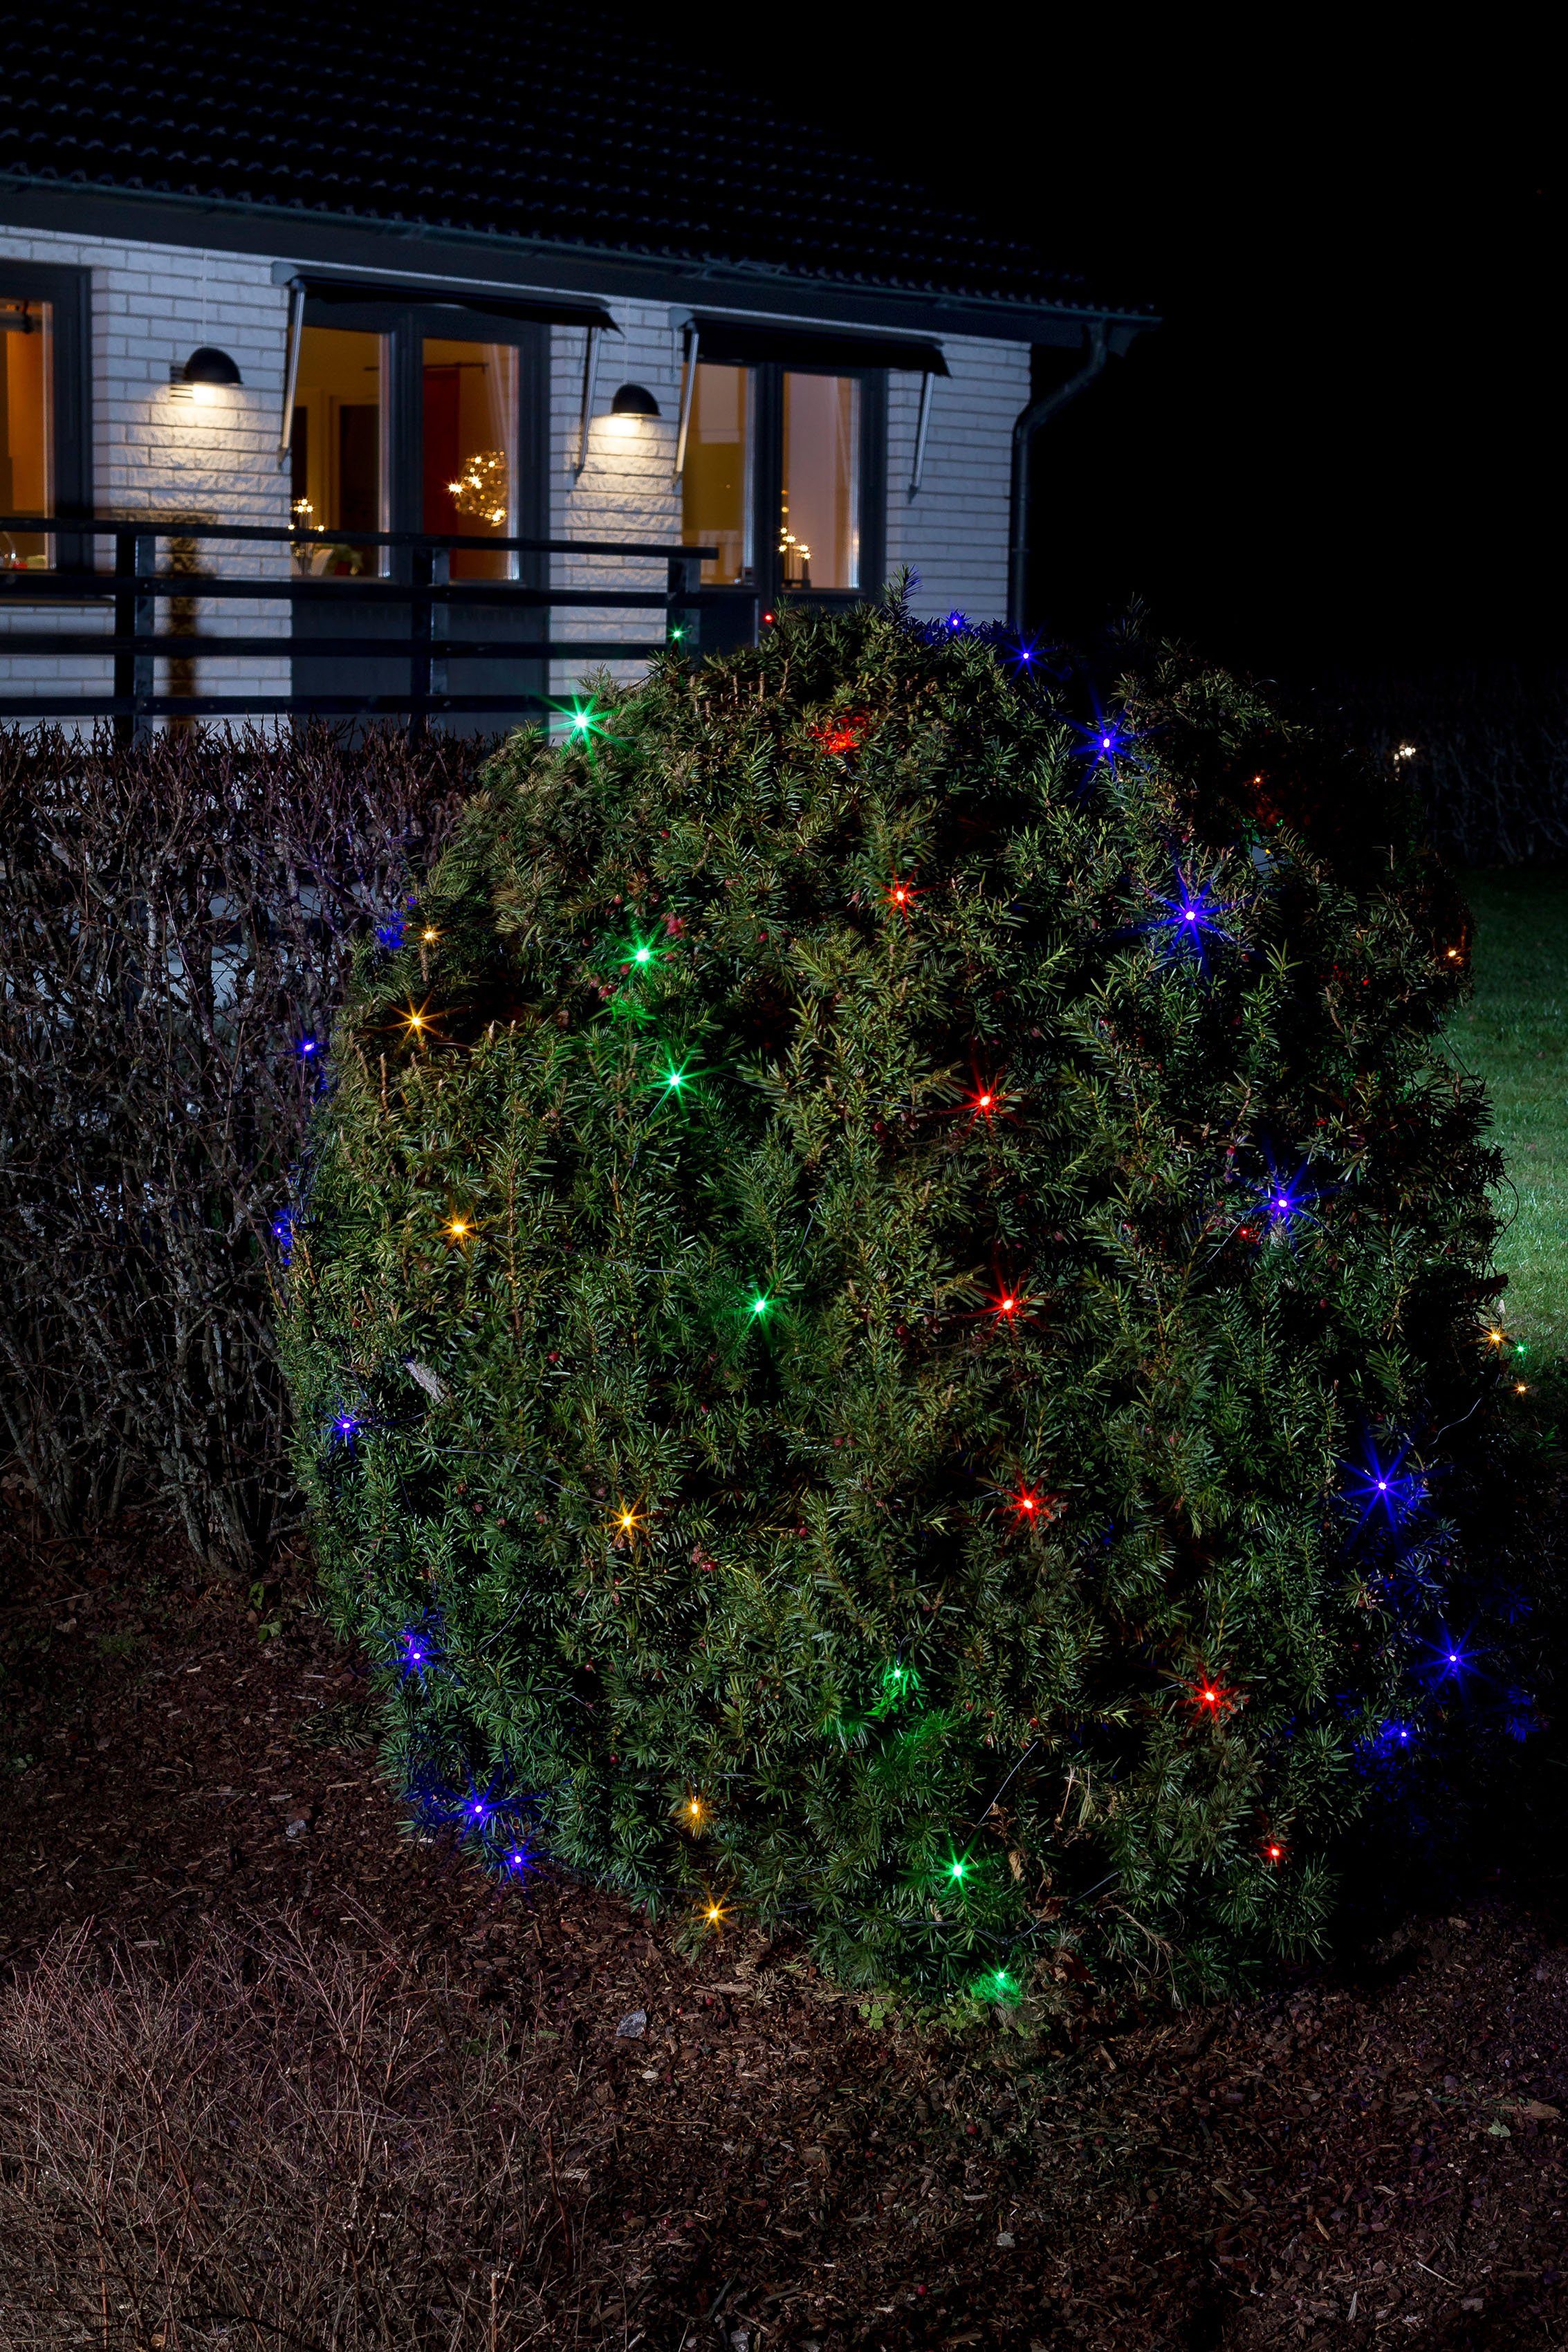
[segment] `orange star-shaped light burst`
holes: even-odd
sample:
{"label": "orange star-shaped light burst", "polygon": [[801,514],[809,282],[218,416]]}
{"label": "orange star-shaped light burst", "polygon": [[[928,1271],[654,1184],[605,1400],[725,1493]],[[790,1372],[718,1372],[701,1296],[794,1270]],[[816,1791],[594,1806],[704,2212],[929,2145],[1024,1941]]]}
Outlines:
{"label": "orange star-shaped light burst", "polygon": [[618,1504],[612,1518],[612,1542],[632,1545],[645,1529],[647,1522],[646,1515],[640,1507],[622,1502]]}
{"label": "orange star-shaped light burst", "polygon": [[887,905],[907,918],[920,894],[911,880],[905,877],[895,877],[888,886],[885,895]]}

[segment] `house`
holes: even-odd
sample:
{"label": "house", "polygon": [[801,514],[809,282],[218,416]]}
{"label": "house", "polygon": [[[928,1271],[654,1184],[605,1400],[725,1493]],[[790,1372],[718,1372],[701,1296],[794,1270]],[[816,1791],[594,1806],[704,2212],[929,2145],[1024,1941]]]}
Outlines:
{"label": "house", "polygon": [[[669,31],[570,0],[501,11],[455,0],[440,9],[353,0],[319,14],[274,0],[208,0],[203,9],[157,12],[33,0],[0,21],[0,715],[276,713],[287,709],[436,711],[486,729],[567,690],[605,648],[630,668],[671,629],[707,647],[748,638],[786,594],[828,604],[872,593],[895,566],[915,567],[917,610],[1019,617],[1030,425],[1154,322],[837,146],[682,57]],[[126,529],[51,532],[88,517]],[[1042,357],[1055,392],[1030,399]]]}

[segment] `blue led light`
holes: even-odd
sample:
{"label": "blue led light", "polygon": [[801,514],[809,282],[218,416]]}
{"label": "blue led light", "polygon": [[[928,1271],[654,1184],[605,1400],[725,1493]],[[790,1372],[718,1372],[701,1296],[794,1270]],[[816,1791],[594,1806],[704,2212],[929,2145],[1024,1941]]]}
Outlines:
{"label": "blue led light", "polygon": [[1419,1732],[1416,1726],[1406,1720],[1392,1719],[1377,1726],[1374,1731],[1361,1742],[1361,1752],[1370,1760],[1381,1763],[1396,1763],[1416,1752],[1419,1745]]}
{"label": "blue led light", "polygon": [[1255,1194],[1249,1214],[1266,1218],[1270,1231],[1288,1233],[1299,1224],[1313,1223],[1309,1205],[1321,1197],[1319,1189],[1311,1183],[1304,1163],[1289,1175],[1283,1174],[1266,1145],[1263,1154],[1268,1166],[1268,1178]]}
{"label": "blue led light", "polygon": [[958,634],[967,632],[970,625],[967,616],[961,611],[954,610],[947,615],[946,626],[949,634]]}
{"label": "blue led light", "polygon": [[333,1443],[351,1450],[363,1426],[362,1419],[350,1409],[344,1408],[334,1416],[330,1424],[330,1433]]}
{"label": "blue led light", "polygon": [[1187,956],[1202,967],[1210,942],[1231,939],[1219,918],[1228,910],[1202,880],[1192,883],[1177,870],[1177,895],[1157,901],[1166,910],[1151,928],[1165,933],[1170,956]]}
{"label": "blue led light", "polygon": [[270,1229],[277,1248],[281,1263],[286,1266],[289,1265],[294,1240],[294,1224],[292,1210],[285,1208],[272,1221]]}
{"label": "blue led light", "polygon": [[1416,1667],[1416,1674],[1435,1691],[1449,1690],[1463,1695],[1472,1679],[1480,1674],[1480,1654],[1468,1634],[1457,1634],[1447,1625],[1439,1624],[1436,1635],[1424,1644]]}
{"label": "blue led light", "polygon": [[297,1042],[295,1051],[298,1058],[305,1062],[313,1061],[319,1057],[323,1050],[320,1041],[313,1035],[307,1034]]}
{"label": "blue led light", "polygon": [[402,911],[393,913],[377,927],[375,934],[377,943],[385,951],[393,952],[402,948],[407,918]]}
{"label": "blue led light", "polygon": [[392,1645],[392,1654],[402,1680],[417,1680],[423,1685],[425,1677],[442,1663],[440,1645],[431,1622],[428,1618],[416,1624],[404,1628],[396,1636]]}
{"label": "blue led light", "polygon": [[1348,1474],[1344,1499],[1357,1508],[1362,1528],[1380,1517],[1389,1528],[1406,1523],[1424,1507],[1427,1495],[1426,1481],[1418,1472],[1402,1469],[1410,1449],[1407,1444],[1387,1461],[1381,1458],[1370,1435],[1365,1442],[1362,1462],[1344,1465]]}

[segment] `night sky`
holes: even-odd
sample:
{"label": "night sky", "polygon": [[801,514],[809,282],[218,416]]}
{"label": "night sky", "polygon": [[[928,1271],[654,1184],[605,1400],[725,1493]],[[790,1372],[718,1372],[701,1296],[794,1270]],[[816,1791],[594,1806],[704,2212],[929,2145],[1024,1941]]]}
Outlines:
{"label": "night sky", "polygon": [[1141,594],[1160,624],[1221,658],[1296,679],[1559,655],[1564,621],[1562,448],[1568,403],[1558,351],[1564,272],[1555,69],[1499,26],[1452,58],[1374,53],[1343,18],[1297,13],[1295,44],[1235,18],[1231,41],[1180,22],[1151,39],[1145,13],[1102,9],[1078,32],[1042,12],[1021,32],[999,11],[901,14],[845,0],[801,0],[745,20],[706,0],[690,0],[670,29],[712,64],[767,88],[782,109],[826,121],[847,141],[1030,236],[1054,263],[1082,269],[1105,290],[1155,302],[1166,322],[1040,437],[1035,463],[1050,491],[1035,527],[1036,619],[1071,635],[1092,631],[1130,595]]}

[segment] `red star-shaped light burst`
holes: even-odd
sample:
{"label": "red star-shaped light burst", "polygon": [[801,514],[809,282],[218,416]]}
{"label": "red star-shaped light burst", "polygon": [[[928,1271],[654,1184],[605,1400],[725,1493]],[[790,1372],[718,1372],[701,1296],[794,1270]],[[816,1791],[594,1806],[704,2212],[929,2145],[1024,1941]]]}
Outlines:
{"label": "red star-shaped light burst", "polygon": [[824,751],[832,756],[844,756],[860,749],[870,722],[865,713],[852,713],[813,726],[810,730],[811,737]]}
{"label": "red star-shaped light burst", "polygon": [[1236,1694],[1217,1676],[1206,1674],[1200,1676],[1189,1686],[1187,1696],[1196,1712],[1201,1717],[1217,1719],[1230,1710],[1236,1702]]}
{"label": "red star-shaped light burst", "polygon": [[895,877],[889,885],[886,893],[887,903],[896,910],[906,917],[911,913],[915,900],[919,894],[908,877]]}
{"label": "red star-shaped light burst", "polygon": [[1025,1320],[1031,1302],[1021,1287],[1011,1284],[1001,1284],[988,1302],[987,1311],[997,1325],[1005,1329],[1018,1329]]}
{"label": "red star-shaped light burst", "polygon": [[989,1121],[1003,1113],[1009,1098],[994,1079],[975,1076],[970,1090],[965,1097],[962,1107],[971,1125]]}
{"label": "red star-shaped light burst", "polygon": [[1045,1526],[1056,1517],[1060,1507],[1060,1497],[1025,1485],[1009,1493],[1007,1499],[1019,1524],[1025,1526]]}

